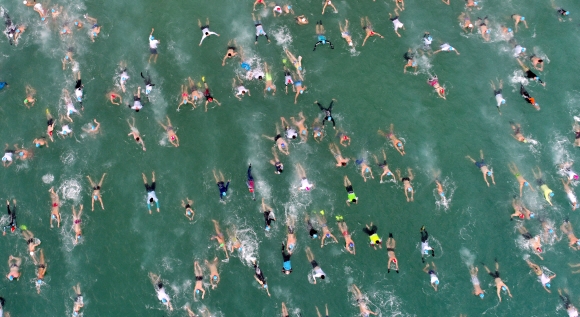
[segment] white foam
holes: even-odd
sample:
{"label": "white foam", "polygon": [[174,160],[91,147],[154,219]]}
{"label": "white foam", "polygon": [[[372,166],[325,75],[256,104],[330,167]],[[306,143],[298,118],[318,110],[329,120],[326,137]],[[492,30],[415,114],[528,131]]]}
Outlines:
{"label": "white foam", "polygon": [[81,186],[78,180],[74,179],[67,179],[69,180],[65,180],[57,190],[57,193],[59,193],[59,196],[64,198],[65,199],[71,200],[75,201],[75,203],[79,201],[80,198]]}
{"label": "white foam", "polygon": [[475,258],[475,254],[471,253],[467,248],[463,247],[460,250],[460,255],[462,260],[467,266],[471,266],[474,264]]}
{"label": "white foam", "polygon": [[42,180],[45,184],[49,184],[53,182],[54,180],[54,175],[50,174],[44,174],[46,175],[42,176]]}
{"label": "white foam", "polygon": [[292,44],[293,39],[290,32],[289,28],[285,25],[283,25],[271,31],[270,34],[273,35],[274,39],[276,40],[276,44],[283,47],[287,47]]}
{"label": "white foam", "polygon": [[69,165],[75,161],[75,152],[73,151],[69,151],[62,154],[61,154],[60,158],[63,164],[64,163],[65,165]]}

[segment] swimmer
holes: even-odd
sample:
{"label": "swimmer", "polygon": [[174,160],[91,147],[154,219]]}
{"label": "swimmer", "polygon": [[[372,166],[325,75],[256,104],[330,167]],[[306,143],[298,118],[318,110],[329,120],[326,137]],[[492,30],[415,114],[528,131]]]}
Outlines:
{"label": "swimmer", "polygon": [[34,235],[31,231],[27,230],[22,230],[22,235],[27,244],[28,251],[32,259],[35,259],[35,250],[38,245],[40,245],[40,240],[34,237]]}
{"label": "swimmer", "polygon": [[17,228],[16,217],[16,208],[15,210],[16,204],[16,200],[14,199],[13,198],[14,208],[10,209],[10,203],[7,199],[7,210],[10,220],[9,224],[3,227],[3,235],[7,234],[6,233],[6,229],[9,228],[11,232],[15,232]]}
{"label": "swimmer", "polygon": [[474,289],[473,290],[472,294],[481,298],[482,299],[484,299],[485,295],[483,290],[482,290],[480,286],[480,282],[477,275],[478,275],[478,268],[473,266],[474,265],[470,265],[469,271],[470,270],[471,281]]}
{"label": "swimmer", "polygon": [[154,202],[158,211],[156,212],[160,212],[159,204],[158,199],[155,192],[156,186],[155,176],[155,172],[153,170],[152,175],[152,182],[149,186],[146,175],[142,172],[142,176],[144,184],[147,194],[147,198],[146,202],[149,213],[150,214],[152,213],[151,208]]}
{"label": "swimmer", "polygon": [[226,231],[228,235],[230,242],[228,243],[230,247],[230,253],[233,253],[236,249],[241,254],[243,251],[242,240],[241,242],[237,235],[237,231],[235,226],[232,226],[232,228],[227,228]]}
{"label": "swimmer", "polygon": [[[181,203],[182,208],[186,209],[185,210],[185,217],[189,219],[192,222],[195,214],[195,211],[192,209],[193,201],[188,198],[186,198],[186,201],[182,200]],[[187,204],[186,202],[187,200]]]}
{"label": "swimmer", "polygon": [[[126,92],[125,84],[130,77],[127,72],[126,64],[125,62],[121,62],[120,65],[121,69],[119,83],[124,94],[124,92]],[[120,99],[122,98],[120,97],[119,97]]]}
{"label": "swimmer", "polygon": [[304,92],[307,88],[307,86],[303,86],[302,83],[302,81],[295,81],[294,84],[293,88],[292,86],[293,92],[297,93],[295,95],[295,102],[293,103],[297,104],[297,99],[299,95],[304,93]]}
{"label": "swimmer", "polygon": [[520,84],[520,92],[521,96],[537,110],[539,111],[540,109],[540,105],[535,102],[535,98],[531,97],[525,88],[523,84]]}
{"label": "swimmer", "polygon": [[480,33],[483,39],[487,42],[489,42],[491,38],[490,37],[491,28],[490,30],[486,25],[490,23],[489,22],[486,16],[482,19],[478,17],[478,18],[475,24],[478,26]]}
{"label": "swimmer", "polygon": [[335,136],[339,139],[340,144],[345,147],[350,145],[351,139],[344,130],[340,129],[339,128],[336,132]]}
{"label": "swimmer", "polygon": [[37,279],[35,283],[37,291],[37,294],[40,294],[40,288],[44,282],[44,277],[46,273],[47,268],[47,264],[45,260],[44,254],[42,249],[40,249],[40,256],[38,261],[34,261],[34,263],[37,268]]}
{"label": "swimmer", "polygon": [[297,239],[295,233],[295,218],[292,216],[288,216],[286,226],[287,224],[287,238],[286,242],[287,248],[288,253],[291,254],[296,250]]}
{"label": "swimmer", "polygon": [[208,268],[210,271],[210,284],[212,288],[213,289],[217,288],[220,278],[217,267],[218,263],[219,265],[219,260],[216,256],[212,262],[205,260],[205,264]]}
{"label": "swimmer", "polygon": [[[75,113],[80,115],[79,111],[75,108],[71,98],[70,97],[68,90],[64,89],[63,90],[63,98],[65,103],[66,109],[66,115],[64,116],[69,122],[73,122],[72,118],[70,116]],[[82,110],[84,110],[84,107],[82,105],[82,92],[81,93],[80,101],[81,109]],[[80,80],[76,82],[80,84]],[[75,95],[77,90],[78,89],[75,89]],[[79,101],[79,99],[77,96],[77,101]],[[82,90],[82,86],[81,89]]]}
{"label": "swimmer", "polygon": [[532,55],[529,57],[533,67],[537,70],[539,71],[543,71],[544,64],[544,60],[534,55]]}
{"label": "swimmer", "polygon": [[546,275],[546,274],[540,267],[540,266],[532,262],[528,259],[526,259],[526,261],[528,265],[534,272],[537,276],[543,287],[548,293],[552,293],[549,289],[551,286],[551,280],[556,277],[556,274],[550,275]]}
{"label": "swimmer", "polygon": [[395,254],[396,242],[396,241],[393,237],[392,233],[389,233],[389,236],[387,240],[386,247],[388,255],[388,260],[387,267],[388,273],[390,273],[391,265],[392,264],[394,264],[396,272],[397,273],[399,273],[399,270],[398,261]]}
{"label": "swimmer", "polygon": [[348,196],[348,200],[347,198],[346,202],[349,207],[351,202],[352,203],[357,204],[358,202],[358,198],[354,192],[353,189],[352,185],[349,179],[348,180],[348,176],[345,175],[344,178],[344,186],[346,189]]}
{"label": "swimmer", "polygon": [[532,171],[537,184],[542,192],[546,201],[552,206],[553,206],[551,199],[554,195],[553,191],[545,184],[542,178],[542,173],[538,166],[537,169],[537,173],[533,168]]}
{"label": "swimmer", "polygon": [[520,57],[525,57],[526,48],[521,46],[522,45],[516,44],[513,49],[512,51],[513,53],[513,57],[519,58]]}
{"label": "swimmer", "polygon": [[284,302],[283,301],[281,305],[282,313],[282,317],[289,317],[289,314],[286,306]]}
{"label": "swimmer", "polygon": [[[414,189],[411,184],[411,182],[414,178],[414,176],[411,168],[406,168],[408,173],[406,177],[401,177],[401,173],[400,169],[396,169],[397,178],[400,179],[404,186],[404,190],[406,198],[407,198],[407,202],[411,202],[414,201]],[[411,195],[411,197],[409,197],[409,192]]]}
{"label": "swimmer", "polygon": [[[184,307],[184,308],[188,314],[189,317],[197,317],[197,316],[191,309],[189,305],[190,304],[186,304]],[[204,311],[202,311],[202,313],[208,311],[206,310]],[[206,316],[205,313],[204,316]]]}
{"label": "swimmer", "polygon": [[256,5],[261,4],[265,5],[264,6],[264,10],[267,6],[265,2],[265,0],[256,0],[253,5],[253,11],[256,11]]}
{"label": "swimmer", "polygon": [[253,19],[256,31],[255,36],[255,44],[258,44],[258,37],[260,36],[264,36],[267,40],[269,44],[271,42],[266,32],[264,31],[263,26],[260,20],[261,19],[256,19],[254,13],[252,13],[252,19]]}
{"label": "swimmer", "polygon": [[397,181],[394,174],[391,171],[388,166],[386,158],[387,158],[384,149],[382,150],[383,156],[383,163],[380,163],[376,155],[373,154],[373,159],[374,157],[375,162],[382,170],[383,171],[381,175],[380,181],[382,184],[383,180],[383,176],[392,176],[394,182],[396,183]]}
{"label": "swimmer", "polygon": [[307,179],[306,173],[304,169],[300,163],[296,163],[296,167],[298,175],[301,180],[301,186],[296,188],[300,190],[309,191],[313,189],[314,185],[314,184],[309,183]]}
{"label": "swimmer", "polygon": [[48,147],[49,147],[48,142],[47,142],[45,137],[43,135],[42,137],[36,138],[33,141],[33,145],[34,143],[37,148],[41,148],[45,146]]}
{"label": "swimmer", "polygon": [[[237,83],[236,78],[233,78],[233,82],[232,87],[234,88],[235,92],[235,97],[239,100],[241,101],[242,97],[246,95],[251,96],[250,94],[250,90],[246,88],[241,80],[239,80],[239,84]],[[275,86],[274,89],[275,91]]]}
{"label": "swimmer", "polygon": [[433,248],[429,246],[429,240],[428,242],[429,237],[428,233],[424,226],[422,226],[420,230],[421,236],[421,251],[422,261],[424,264],[424,257],[428,255],[430,250],[433,258],[435,256],[435,252]]}
{"label": "swimmer", "polygon": [[343,236],[345,240],[345,250],[350,253],[350,254],[355,255],[355,244],[351,237],[351,235],[348,231],[348,229],[347,225],[344,221],[342,216],[337,216],[337,225]]}
{"label": "swimmer", "polygon": [[229,179],[226,184],[225,178],[222,172],[220,170],[219,172],[219,176],[215,169],[214,168],[213,173],[213,175],[216,183],[218,187],[220,196],[220,201],[223,202],[228,190],[230,182]]}
{"label": "swimmer", "polygon": [[276,169],[275,174],[279,174],[283,173],[283,169],[284,167],[279,158],[277,154],[276,149],[274,146],[272,149],[273,159],[269,161],[275,168]]}
{"label": "swimmer", "polygon": [[336,144],[330,142],[329,147],[331,153],[334,157],[336,161],[337,162],[335,166],[338,167],[344,167],[348,165],[349,159],[343,157],[341,152],[339,148]]}
{"label": "swimmer", "polygon": [[316,214],[317,221],[320,225],[322,229],[321,244],[321,249],[324,245],[324,241],[328,238],[332,238],[336,244],[338,241],[336,237],[331,233],[328,227],[326,217],[325,219],[324,211],[321,210],[320,213]]}
{"label": "swimmer", "polygon": [[132,123],[129,122],[129,119],[127,119],[127,124],[128,122],[131,131],[128,135],[128,136],[132,136],[137,143],[138,144],[142,146],[143,151],[147,151],[146,150],[143,139],[142,138],[140,134],[138,129],[135,126],[135,119],[136,118],[132,117]]}
{"label": "swimmer", "polygon": [[82,127],[82,129],[85,133],[92,134],[96,134],[100,132],[100,121],[99,123],[96,119],[92,119],[95,124],[89,123],[88,122],[87,127]]}
{"label": "swimmer", "polygon": [[77,244],[82,238],[82,230],[81,226],[82,220],[81,218],[83,210],[83,206],[81,203],[80,208],[78,213],[76,213],[75,208],[73,205],[72,208],[73,228],[75,232],[75,237],[73,241],[73,244]]}
{"label": "swimmer", "polygon": [[155,84],[152,83],[151,78],[148,72],[147,73],[147,77],[144,76],[142,72],[140,74],[144,81],[145,85],[145,94],[149,102],[149,96],[152,91],[152,90],[155,85]]}
{"label": "swimmer", "polygon": [[[85,14],[84,16],[87,21],[92,25],[90,35],[92,43],[93,42],[95,42],[95,36],[96,38],[99,34],[101,29],[101,26],[97,23],[97,19],[91,17]],[[153,30],[150,36],[151,37]],[[156,57],[155,60],[156,62]]]}
{"label": "swimmer", "polygon": [[353,294],[355,298],[357,305],[359,306],[360,314],[363,317],[368,317],[370,313],[371,314],[375,316],[379,314],[368,309],[365,298],[362,294],[359,288],[354,284],[352,284],[351,291]]}
{"label": "swimmer", "polygon": [[499,79],[498,85],[498,89],[496,89],[496,87],[493,81],[490,81],[490,84],[493,90],[496,101],[496,106],[500,115],[501,115],[500,105],[505,105],[506,101],[503,97],[502,93],[503,85],[503,81]]}
{"label": "swimmer", "polygon": [[522,236],[526,241],[528,245],[534,254],[536,254],[543,261],[543,257],[539,254],[543,253],[540,235],[532,236],[528,231],[523,225],[522,225],[518,227],[518,230]]}
{"label": "swimmer", "polygon": [[553,226],[553,222],[551,221],[546,220],[542,218],[539,218],[542,228],[542,239],[549,244],[553,244],[556,241],[560,241],[562,237],[558,237]]}
{"label": "swimmer", "polygon": [[441,47],[437,50],[432,53],[435,54],[436,54],[440,52],[449,52],[453,51],[457,54],[455,55],[460,55],[460,54],[456,48],[451,46],[450,44],[446,43],[443,44],[439,46]]}
{"label": "swimmer", "polygon": [[469,15],[467,12],[464,12],[463,14],[462,12],[458,18],[460,24],[465,32],[466,34],[469,30],[469,33],[472,33],[474,28]]}
{"label": "swimmer", "polygon": [[313,284],[316,284],[316,278],[320,278],[320,279],[324,280],[326,276],[324,272],[320,267],[315,259],[313,254],[310,248],[306,246],[306,249],[305,249],[308,261],[311,263],[313,269],[312,270]]}
{"label": "swimmer", "polygon": [[302,70],[302,65],[301,63],[302,57],[300,56],[299,55],[297,59],[286,47],[285,52],[286,54],[288,59],[293,65],[296,69],[296,71],[300,79],[300,80],[304,80],[301,72]]}
{"label": "swimmer", "polygon": [[385,37],[378,33],[373,31],[372,25],[369,20],[368,17],[363,17],[365,18],[361,18],[361,26],[366,33],[366,35],[363,41],[362,47],[363,46],[364,46],[368,38],[374,36],[380,36],[378,37],[383,38]]}
{"label": "swimmer", "polygon": [[238,54],[236,51],[237,44],[235,40],[230,40],[228,43],[227,52],[222,61],[222,66],[225,66],[226,59],[228,59],[237,56]]}
{"label": "swimmer", "polygon": [[566,289],[564,291],[567,293],[563,294],[562,295],[562,290],[558,288],[558,291],[560,298],[563,302],[563,304],[567,312],[569,317],[578,317],[579,315],[577,308],[570,302],[569,296]]}
{"label": "swimmer", "polygon": [[298,135],[297,130],[292,127],[289,124],[287,120],[283,117],[281,117],[281,124],[285,131],[285,135],[288,140],[296,139]]}
{"label": "swimmer", "polygon": [[[404,0],[394,0],[395,3],[397,8],[399,11],[403,11],[405,10],[404,5]],[[377,0],[372,0],[375,1]]]}
{"label": "swimmer", "polygon": [[576,147],[580,147],[580,125],[577,123],[579,122],[575,120],[575,121],[573,125],[573,129],[575,134],[574,146]]}
{"label": "swimmer", "polygon": [[[57,131],[57,135],[60,137],[66,138],[68,136],[72,137],[72,133],[73,133],[72,129],[70,128],[68,124],[67,125],[63,125],[61,128],[61,131]],[[61,117],[61,122],[63,119],[63,117]]]}
{"label": "swimmer", "polygon": [[[198,87],[196,86],[195,81],[190,78],[192,77],[188,77],[188,83],[189,87],[188,91],[189,91],[191,97],[190,98],[193,102],[194,104],[198,102],[199,101],[201,101],[204,96],[199,90],[198,92]],[[192,108],[195,109],[195,108],[196,107]]]}
{"label": "swimmer", "polygon": [[258,266],[255,260],[252,260],[252,262],[254,269],[254,277],[259,284],[265,289],[269,297],[271,297],[265,276],[264,276],[262,271],[261,270]]}
{"label": "swimmer", "polygon": [[559,171],[562,175],[566,176],[568,180],[573,181],[571,180],[577,181],[579,178],[578,174],[574,172],[571,168],[573,164],[573,161],[567,161],[569,162],[565,162],[559,165],[560,171]]}
{"label": "swimmer", "polygon": [[26,0],[27,2],[24,4],[27,6],[33,6],[34,11],[36,11],[39,15],[42,21],[45,21],[47,16],[48,15],[46,10],[44,9],[43,8],[41,3],[37,3],[36,0],[32,1]]}
{"label": "swimmer", "polygon": [[[564,17],[568,16],[570,12],[560,7],[557,7],[554,2],[553,0],[551,2],[553,9],[555,9],[558,14],[558,18],[560,22],[562,22],[564,21]],[[570,20],[571,22],[571,19]]]}
{"label": "swimmer", "polygon": [[343,29],[341,22],[339,20],[339,27],[341,34],[342,38],[347,42],[348,46],[354,47],[354,46],[350,32],[348,30],[349,21],[346,19],[345,20],[345,25]]}
{"label": "swimmer", "polygon": [[171,304],[169,295],[166,292],[163,284],[159,276],[151,272],[149,272],[149,277],[151,281],[154,286],[158,299],[171,311],[173,310],[172,304]]}
{"label": "swimmer", "polygon": [[272,2],[267,5],[273,8],[272,10],[273,12],[273,17],[277,17],[276,13],[277,14],[279,15],[277,16],[281,16],[283,11],[282,8],[283,7],[279,5],[274,2]]}
{"label": "swimmer", "polygon": [[52,229],[53,225],[52,223],[54,219],[55,221],[56,219],[58,227],[60,227],[61,217],[59,210],[61,203],[60,205],[60,200],[58,194],[55,192],[53,187],[49,188],[49,192],[51,197],[51,211],[50,224]]}
{"label": "swimmer", "polygon": [[546,83],[541,80],[539,76],[538,76],[534,73],[518,58],[517,60],[521,67],[523,71],[526,78],[531,79],[538,82],[539,83],[543,86],[545,87]]}
{"label": "swimmer", "polygon": [[436,270],[437,270],[435,265],[433,261],[432,264],[432,269],[430,269],[430,265],[427,263],[423,270],[425,273],[429,274],[430,278],[430,283],[436,292],[439,284],[439,281]]}
{"label": "swimmer", "polygon": [[215,101],[218,106],[221,106],[221,103],[211,95],[211,93],[207,84],[202,77],[202,80],[204,84],[205,92],[204,91],[204,96],[206,100],[205,105],[205,112],[207,112],[207,107],[208,103],[213,102]]}
{"label": "swimmer", "polygon": [[282,243],[281,250],[281,252],[283,260],[282,273],[288,275],[292,273],[291,257],[291,253],[287,253],[286,250],[284,243]]}
{"label": "swimmer", "polygon": [[374,178],[372,171],[370,167],[364,160],[365,159],[354,159],[353,157],[353,160],[355,160],[356,165],[360,166],[361,170],[361,175],[363,178],[366,183],[367,178],[366,175],[368,172],[373,180]]}
{"label": "swimmer", "polygon": [[445,88],[440,85],[438,81],[438,77],[436,75],[434,76],[429,78],[427,82],[428,84],[434,88],[440,98],[445,99],[446,99],[445,94]]}
{"label": "swimmer", "polygon": [[295,20],[298,25],[305,25],[309,23],[309,22],[306,16],[305,15],[301,15],[296,17],[295,16]]}
{"label": "swimmer", "polygon": [[370,246],[372,246],[376,251],[376,247],[382,248],[382,240],[377,233],[377,226],[373,224],[373,222],[369,223],[371,224],[366,224],[366,227],[362,230],[369,236],[370,242]]}
{"label": "swimmer", "polygon": [[75,296],[73,310],[73,316],[79,316],[81,308],[84,307],[83,297],[81,291],[80,284],[79,282],[76,286],[72,286],[75,293]]}
{"label": "swimmer", "polygon": [[565,182],[564,179],[561,179],[564,189],[570,202],[572,206],[572,208],[573,212],[578,206],[578,204],[576,196],[574,192],[569,185],[570,185],[571,181],[570,179],[567,179]]}
{"label": "swimmer", "polygon": [[36,90],[30,86],[28,84],[26,87],[26,97],[23,102],[25,106],[29,109],[31,107],[35,105],[36,99],[34,98],[36,94]]}
{"label": "swimmer", "polygon": [[154,63],[156,63],[158,56],[158,54],[157,47],[160,42],[159,40],[155,39],[154,35],[153,37],[154,28],[153,27],[149,37],[150,56],[149,57],[148,63],[150,63],[152,58],[154,57]]}
{"label": "swimmer", "polygon": [[59,34],[61,37],[65,35],[70,35],[72,34],[72,30],[68,27],[68,22],[65,22],[60,30]]}
{"label": "swimmer", "polygon": [[98,184],[95,184],[90,177],[91,176],[87,176],[93,191],[92,196],[92,200],[91,204],[92,209],[90,210],[94,211],[94,203],[97,199],[100,203],[101,207],[104,211],[104,206],[102,201],[101,192],[101,188],[104,178],[105,177],[107,173],[104,173],[101,178]]}
{"label": "swimmer", "polygon": [[290,119],[293,125],[297,127],[302,142],[306,142],[308,137],[308,132],[307,128],[304,124],[304,123],[306,119],[303,114],[303,112],[299,112],[298,116],[300,120],[298,122],[294,117],[290,117]]}
{"label": "swimmer", "polygon": [[425,32],[422,38],[423,44],[422,48],[416,50],[423,55],[426,53],[430,56],[432,54],[432,50],[431,46],[433,39],[429,32]]}
{"label": "swimmer", "polygon": [[569,247],[573,249],[574,250],[580,250],[580,240],[575,236],[571,223],[566,218],[560,228],[563,233],[566,234],[569,240]]}
{"label": "swimmer", "polygon": [[406,154],[404,148],[402,141],[397,138],[394,134],[394,124],[390,124],[389,134],[384,132],[379,129],[378,131],[379,135],[381,135],[389,139],[390,139],[391,142],[394,148],[403,156]]}
{"label": "swimmer", "polygon": [[272,96],[274,96],[276,92],[276,87],[273,83],[272,78],[272,76],[268,68],[268,66],[266,62],[264,63],[265,81],[264,95],[266,95],[266,92],[272,92]]}
{"label": "swimmer", "polygon": [[15,151],[16,150],[8,150],[9,146],[7,143],[5,146],[4,155],[2,158],[2,162],[4,167],[9,167],[13,162]]}
{"label": "swimmer", "polygon": [[177,111],[180,111],[180,107],[184,105],[191,104],[193,108],[192,111],[196,107],[194,103],[190,100],[188,90],[186,86],[187,85],[181,85],[180,103],[178,106]]}
{"label": "swimmer", "polygon": [[418,67],[417,63],[414,59],[414,54],[410,47],[407,52],[404,55],[404,57],[406,61],[406,63],[404,67],[404,73],[406,73],[408,67],[413,67],[414,69],[415,74],[417,73],[417,69]]}
{"label": "swimmer", "polygon": [[272,209],[273,208],[265,203],[265,199],[263,196],[262,201],[262,203],[260,212],[263,213],[264,218],[265,222],[265,231],[270,231],[271,229],[271,222],[276,220],[275,216],[272,210]]}
{"label": "swimmer", "polygon": [[[318,144],[324,138],[325,134],[319,118],[315,118],[312,124],[313,134],[314,139]],[[580,125],[579,128],[580,130]]]}
{"label": "swimmer", "polygon": [[394,17],[390,12],[389,14],[389,18],[393,24],[394,26],[394,30],[398,37],[401,37],[397,30],[401,27],[404,31],[405,29],[404,25],[403,23],[399,21],[399,14],[398,9],[395,9],[394,12]]}
{"label": "swimmer", "polygon": [[496,259],[495,262],[495,272],[491,272],[488,267],[484,264],[482,263],[483,266],[488,274],[493,278],[494,278],[494,282],[497,290],[497,295],[499,299],[500,303],[502,299],[500,293],[502,290],[507,291],[508,295],[512,297],[509,287],[507,287],[500,277],[499,269],[499,265]]}
{"label": "swimmer", "polygon": [[141,91],[141,87],[139,86],[135,95],[134,93],[133,103],[132,107],[129,103],[127,106],[131,109],[136,111],[134,112],[139,112],[143,107],[142,103],[141,102],[140,96]]}
{"label": "swimmer", "polygon": [[333,117],[332,116],[332,111],[333,103],[337,100],[333,98],[328,108],[324,108],[318,101],[313,102],[318,105],[319,109],[323,112],[324,112],[324,117],[322,123],[323,128],[324,126],[326,121],[331,121],[333,125],[333,128],[336,129],[335,126],[335,121]]}
{"label": "swimmer", "polygon": [[64,58],[63,57],[62,64],[62,69],[63,71],[66,69],[66,65],[69,64],[72,66],[76,62],[73,60],[73,56],[74,52],[72,47],[68,48]]}
{"label": "swimmer", "polygon": [[14,144],[16,158],[21,160],[25,160],[32,156],[32,152],[27,150],[24,148],[20,148],[18,144]]}
{"label": "swimmer", "polygon": [[198,25],[202,31],[202,38],[199,44],[199,46],[201,46],[203,41],[205,38],[210,36],[211,35],[216,35],[219,37],[220,35],[216,33],[209,30],[209,18],[206,18],[206,22],[203,26],[200,19],[198,19]]}
{"label": "swimmer", "polygon": [[166,116],[167,121],[167,125],[164,125],[162,122],[158,121],[158,122],[163,128],[166,131],[167,137],[170,143],[175,147],[179,147],[179,140],[168,116]]}
{"label": "swimmer", "polygon": [[[529,182],[526,181],[520,173],[516,165],[513,162],[508,164],[510,171],[516,178],[519,184],[520,196],[521,198],[522,196],[522,191],[524,186],[528,187],[533,191],[534,191],[533,187],[529,186]],[[512,130],[514,127],[512,123],[512,125]],[[518,128],[519,130],[519,126],[518,124]]]}
{"label": "swimmer", "polygon": [[294,82],[294,81],[292,77],[292,73],[284,66],[284,77],[285,91],[287,95],[288,93],[288,85],[292,86],[293,88]]}
{"label": "swimmer", "polygon": [[201,290],[202,294],[202,299],[204,299],[205,293],[205,291],[203,283],[203,273],[202,269],[199,264],[197,260],[194,263],[194,270],[196,283],[194,288],[194,292],[193,296],[195,301],[196,300],[196,296]]}
{"label": "swimmer", "polygon": [[21,258],[10,255],[8,260],[8,264],[10,272],[5,276],[12,282],[15,278],[17,281],[21,274],[19,270],[20,270],[20,266],[22,262]]}
{"label": "swimmer", "polygon": [[322,13],[323,15],[327,6],[331,6],[334,10],[334,13],[338,13],[338,11],[334,5],[333,5],[331,0],[323,0],[323,6]]}
{"label": "swimmer", "polygon": [[533,213],[522,204],[524,203],[520,200],[516,200],[515,195],[512,201],[512,208],[514,209],[514,213],[510,215],[510,220],[513,220],[514,216],[516,218],[522,219],[530,219]]}
{"label": "swimmer", "polygon": [[84,24],[82,23],[83,22],[77,19],[76,18],[73,22],[74,24],[77,28],[78,29],[80,30],[81,29],[84,27]]}
{"label": "swimmer", "polygon": [[212,221],[214,225],[214,230],[216,231],[216,235],[212,236],[209,240],[216,240],[219,244],[219,248],[222,248],[224,251],[226,256],[229,260],[229,257],[227,249],[225,245],[225,239],[223,234],[220,229],[218,221],[212,219]]}
{"label": "swimmer", "polygon": [[525,17],[517,14],[514,14],[510,17],[515,21],[514,24],[514,29],[516,33],[518,30],[518,24],[521,22],[523,22],[525,26],[525,28],[528,28],[527,22],[525,19]]}
{"label": "swimmer", "polygon": [[444,205],[445,204],[447,203],[443,186],[439,179],[441,173],[442,172],[438,171],[434,173],[435,178],[434,182],[435,180],[436,189],[439,197],[441,197],[441,201]]}
{"label": "swimmer", "polygon": [[262,134],[262,136],[266,138],[275,142],[275,144],[280,152],[286,155],[289,155],[289,149],[288,144],[286,140],[280,133],[281,133],[278,124],[276,124],[276,136],[272,137]]}
{"label": "swimmer", "polygon": [[481,161],[479,162],[475,161],[473,158],[468,155],[468,156],[465,157],[470,160],[473,164],[474,163],[477,168],[479,168],[483,175],[484,180],[489,188],[490,185],[487,179],[488,176],[491,177],[492,182],[495,186],[494,174],[492,169],[488,168],[487,164],[485,162],[484,157],[483,150],[480,150],[480,157]]}
{"label": "swimmer", "polygon": [[323,34],[325,34],[325,30],[323,24],[322,26],[322,21],[317,21],[316,26],[316,33],[318,41],[317,42],[314,47],[313,51],[315,51],[318,45],[322,44],[323,45],[327,43],[329,44],[331,49],[335,49],[331,41],[327,40],[326,36]]}
{"label": "swimmer", "polygon": [[309,214],[306,214],[305,219],[305,221],[307,225],[307,229],[309,230],[309,234],[312,240],[318,238],[318,232],[313,226],[308,215]]}

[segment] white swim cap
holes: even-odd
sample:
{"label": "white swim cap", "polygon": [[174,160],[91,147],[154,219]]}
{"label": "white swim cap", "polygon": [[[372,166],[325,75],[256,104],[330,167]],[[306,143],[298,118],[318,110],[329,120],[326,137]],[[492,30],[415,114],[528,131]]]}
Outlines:
{"label": "white swim cap", "polygon": [[467,26],[470,28],[474,27],[473,26],[473,24],[471,23]]}

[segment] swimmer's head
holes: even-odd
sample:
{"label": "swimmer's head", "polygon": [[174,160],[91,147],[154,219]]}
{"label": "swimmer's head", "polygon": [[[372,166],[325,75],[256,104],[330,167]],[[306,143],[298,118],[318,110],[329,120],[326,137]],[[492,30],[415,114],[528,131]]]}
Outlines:
{"label": "swimmer's head", "polygon": [[579,177],[576,173],[573,177],[574,180],[578,180],[579,178]]}
{"label": "swimmer's head", "polygon": [[471,28],[473,28],[473,24],[471,23],[469,23],[468,27]]}
{"label": "swimmer's head", "polygon": [[319,236],[317,234],[313,234],[312,237],[312,238],[316,238]]}
{"label": "swimmer's head", "polygon": [[271,227],[270,229],[270,226],[266,226],[265,229],[266,231],[270,231]]}
{"label": "swimmer's head", "polygon": [[550,192],[549,196],[552,197],[554,196],[554,193],[552,192]]}
{"label": "swimmer's head", "polygon": [[550,289],[551,285],[550,283],[546,283],[545,285],[548,289],[549,287]]}
{"label": "swimmer's head", "polygon": [[487,176],[491,176],[492,174],[491,170],[490,172],[489,170],[487,173]]}
{"label": "swimmer's head", "polygon": [[24,154],[25,153],[21,151],[20,153],[19,151],[19,156],[23,156]]}
{"label": "swimmer's head", "polygon": [[437,285],[439,284],[439,280],[435,280],[434,284]]}
{"label": "swimmer's head", "polygon": [[217,280],[218,279],[217,275],[214,275],[213,278],[213,280]]}
{"label": "swimmer's head", "polygon": [[9,275],[8,278],[10,281],[13,281],[14,277],[13,275]]}
{"label": "swimmer's head", "polygon": [[521,52],[525,52],[526,50],[525,46],[524,48],[523,46],[521,49]]}
{"label": "swimmer's head", "polygon": [[198,288],[195,292],[197,293],[195,294],[200,294],[198,293],[200,292]]}
{"label": "swimmer's head", "polygon": [[523,16],[521,16],[520,19],[521,21],[525,21],[525,17]]}
{"label": "swimmer's head", "polygon": [[502,99],[501,103],[502,105],[506,103],[506,100],[504,99]]}
{"label": "swimmer's head", "polygon": [[94,200],[98,200],[98,196],[96,195],[93,196]]}
{"label": "swimmer's head", "polygon": [[350,247],[348,248],[354,248],[354,243],[352,242],[350,242],[348,246]]}
{"label": "swimmer's head", "polygon": [[530,214],[530,218],[532,218],[532,220],[535,216],[535,215],[532,211]]}
{"label": "swimmer's head", "polygon": [[6,161],[8,159],[6,157],[2,157],[2,161]]}
{"label": "swimmer's head", "polygon": [[412,192],[413,191],[412,187],[408,187],[407,190],[407,191]]}
{"label": "swimmer's head", "polygon": [[79,233],[77,236],[77,239],[81,239],[82,237],[81,233],[80,235]]}
{"label": "swimmer's head", "polygon": [[525,187],[526,186],[529,186],[529,183],[528,182],[524,182]]}
{"label": "swimmer's head", "polygon": [[511,30],[513,29],[509,28],[507,29],[508,33],[511,33],[513,31]]}
{"label": "swimmer's head", "polygon": [[549,231],[548,229],[549,233],[553,233],[554,232],[553,229],[549,229]]}
{"label": "swimmer's head", "polygon": [[226,196],[228,194],[226,192],[222,192],[222,196]]}
{"label": "swimmer's head", "polygon": [[480,293],[479,296],[481,299],[484,299],[484,295],[485,297],[484,293]]}
{"label": "swimmer's head", "polygon": [[153,197],[152,199],[151,197],[149,200],[149,203],[153,203],[154,201]]}
{"label": "swimmer's head", "polygon": [[330,233],[327,233],[326,236],[326,238],[330,238],[331,234],[330,236]]}
{"label": "swimmer's head", "polygon": [[35,282],[39,285],[41,285],[43,281],[41,280],[43,279],[37,279],[37,282]]}
{"label": "swimmer's head", "polygon": [[167,299],[163,298],[162,301],[163,303],[167,303]]}
{"label": "swimmer's head", "polygon": [[149,40],[150,39],[152,42],[154,40],[154,36],[150,36]]}
{"label": "swimmer's head", "polygon": [[569,11],[567,11],[566,10],[565,15],[569,15]]}
{"label": "swimmer's head", "polygon": [[507,290],[505,286],[502,286],[502,290],[505,291]]}

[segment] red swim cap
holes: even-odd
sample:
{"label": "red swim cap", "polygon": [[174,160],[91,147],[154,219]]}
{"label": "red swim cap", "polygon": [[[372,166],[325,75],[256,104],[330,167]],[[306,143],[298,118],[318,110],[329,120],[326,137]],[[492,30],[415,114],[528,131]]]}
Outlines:
{"label": "red swim cap", "polygon": [[524,219],[524,215],[522,214],[520,214],[519,217],[520,219]]}

